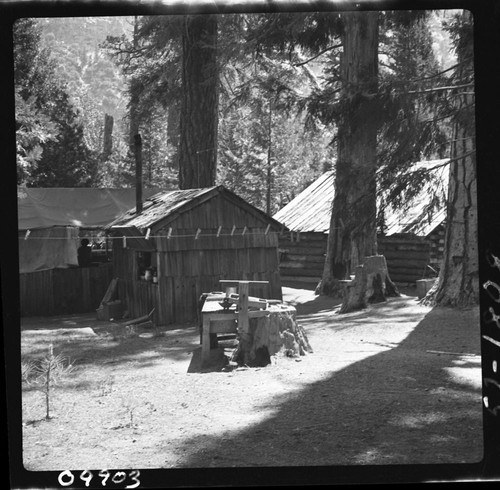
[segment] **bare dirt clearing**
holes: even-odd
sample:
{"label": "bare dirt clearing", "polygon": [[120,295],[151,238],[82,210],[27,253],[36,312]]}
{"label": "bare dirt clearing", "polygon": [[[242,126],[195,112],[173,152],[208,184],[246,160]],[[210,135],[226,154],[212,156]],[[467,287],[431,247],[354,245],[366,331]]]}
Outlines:
{"label": "bare dirt clearing", "polygon": [[306,331],[314,353],[297,359],[277,356],[266,368],[243,368],[224,372],[219,363],[201,373],[198,325],[166,330],[159,336],[148,337],[109,323],[96,321],[94,315],[22,320],[22,357],[24,361],[44,356],[52,342],[55,353],[72,358],[76,369],[60,381],[52,396],[52,420],[45,420],[44,394],[23,383],[23,465],[30,470],[49,470],[119,468],[167,468],[387,464],[477,463],[482,457],[481,361],[478,309],[456,310],[419,306],[415,297],[404,295],[355,313],[336,315],[336,307],[329,298],[317,297],[310,291],[284,288],[284,299],[297,307],[297,319]]}

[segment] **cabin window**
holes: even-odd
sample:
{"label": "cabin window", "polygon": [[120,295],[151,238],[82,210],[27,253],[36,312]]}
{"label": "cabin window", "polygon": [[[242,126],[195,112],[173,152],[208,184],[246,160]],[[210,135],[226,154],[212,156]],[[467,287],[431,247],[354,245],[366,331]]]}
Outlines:
{"label": "cabin window", "polygon": [[137,279],[143,281],[156,282],[155,278],[157,277],[156,256],[151,252],[145,252],[141,251],[136,253],[137,272],[138,276]]}

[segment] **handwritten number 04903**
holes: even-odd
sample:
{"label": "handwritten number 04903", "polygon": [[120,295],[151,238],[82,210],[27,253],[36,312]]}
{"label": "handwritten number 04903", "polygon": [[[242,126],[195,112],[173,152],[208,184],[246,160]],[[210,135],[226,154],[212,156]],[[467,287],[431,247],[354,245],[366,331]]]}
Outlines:
{"label": "handwritten number 04903", "polygon": [[[101,483],[104,488],[109,482],[111,482],[116,485],[124,482],[128,477],[131,481],[131,483],[123,488],[130,489],[137,488],[140,484],[139,477],[141,473],[137,470],[133,470],[128,473],[121,471],[116,471],[113,475],[107,470],[101,470],[97,475],[102,479]],[[58,479],[60,485],[64,487],[70,486],[74,483],[75,477],[71,471],[65,470],[59,474]],[[86,487],[89,487],[90,483],[94,476],[91,471],[85,470],[80,473],[79,478],[84,482]]]}

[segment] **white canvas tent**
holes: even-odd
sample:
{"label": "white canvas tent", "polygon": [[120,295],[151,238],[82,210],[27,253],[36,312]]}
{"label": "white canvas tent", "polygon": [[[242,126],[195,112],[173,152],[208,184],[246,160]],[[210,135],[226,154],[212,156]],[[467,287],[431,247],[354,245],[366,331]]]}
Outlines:
{"label": "white canvas tent", "polygon": [[[79,188],[33,188],[19,187],[17,192],[19,243],[19,269],[21,273],[57,268],[65,268],[78,265],[77,256],[77,249],[80,244],[79,235],[81,229],[102,229],[124,213],[135,207],[135,188],[117,189]],[[159,189],[143,189],[144,200],[157,193]]]}

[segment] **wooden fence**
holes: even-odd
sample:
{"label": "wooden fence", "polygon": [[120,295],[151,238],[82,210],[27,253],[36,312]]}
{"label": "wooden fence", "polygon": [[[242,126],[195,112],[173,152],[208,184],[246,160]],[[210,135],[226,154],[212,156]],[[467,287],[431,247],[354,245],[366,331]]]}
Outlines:
{"label": "wooden fence", "polygon": [[20,274],[20,298],[21,316],[50,316],[54,315],[92,312],[96,310],[105,294],[112,277],[112,263],[105,263],[94,267],[80,268],[54,269]]}

